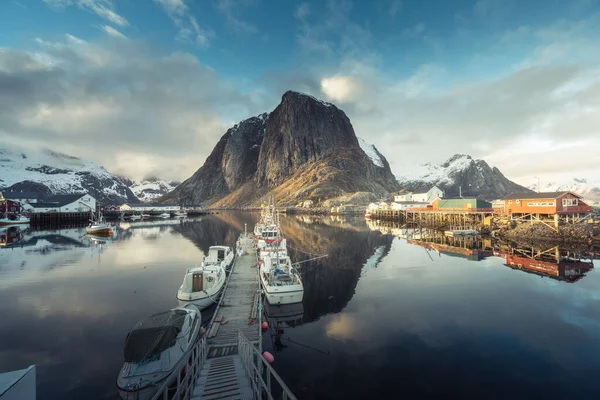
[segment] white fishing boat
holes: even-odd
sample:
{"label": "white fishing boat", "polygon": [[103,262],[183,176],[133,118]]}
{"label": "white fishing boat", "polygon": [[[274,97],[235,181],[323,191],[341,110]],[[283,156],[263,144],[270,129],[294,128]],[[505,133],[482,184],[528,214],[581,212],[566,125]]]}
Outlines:
{"label": "white fishing boat", "polygon": [[104,220],[102,215],[99,211],[97,218],[92,210],[90,221],[90,225],[86,227],[86,233],[90,235],[97,235],[95,236],[104,235],[112,235],[112,228]]}
{"label": "white fishing boat", "polygon": [[226,278],[225,268],[220,265],[203,265],[199,267],[188,269],[185,274],[183,282],[178,291],[177,297],[181,306],[191,302],[199,308],[203,309],[217,302],[219,293],[224,286]]}
{"label": "white fishing boat", "polygon": [[163,213],[159,215],[159,218],[165,219],[169,219],[171,218],[171,214],[169,213]]}
{"label": "white fishing boat", "polygon": [[131,221],[138,221],[142,219],[142,215],[140,214],[134,214],[136,215],[132,215],[130,218]]}
{"label": "white fishing boat", "polygon": [[180,211],[176,213],[175,212],[175,217],[179,218],[183,218],[187,217],[187,212],[185,211]]}
{"label": "white fishing boat", "polygon": [[303,296],[303,286],[299,272],[293,266],[287,252],[279,251],[264,253],[264,256],[259,261],[261,283],[266,297],[269,303],[273,305],[292,304],[302,302]]}
{"label": "white fishing boat", "polygon": [[122,399],[140,400],[151,399],[156,393],[161,384],[174,374],[178,366],[185,362],[190,363],[192,355],[191,350],[198,339],[201,331],[201,314],[197,307],[190,303],[183,307],[178,307],[166,312],[155,314],[137,323],[127,336],[124,351],[125,361],[117,378],[117,386]]}

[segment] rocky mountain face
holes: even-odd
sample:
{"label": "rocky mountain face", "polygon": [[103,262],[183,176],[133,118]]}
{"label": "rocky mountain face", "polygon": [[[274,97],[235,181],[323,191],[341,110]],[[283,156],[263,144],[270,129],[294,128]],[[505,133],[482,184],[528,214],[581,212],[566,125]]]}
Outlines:
{"label": "rocky mountain face", "polygon": [[148,178],[138,182],[129,181],[128,186],[138,199],[144,202],[151,202],[162,196],[166,195],[181,183],[177,181],[168,181],[157,178]]}
{"label": "rocky mountain face", "polygon": [[89,193],[98,200],[100,204],[118,204],[130,201],[139,201],[126,184],[120,177],[111,174],[101,166],[91,162],[50,150],[27,150],[14,148],[2,147],[0,151],[0,191],[25,191],[36,192],[41,195],[85,193]]}
{"label": "rocky mountain face", "polygon": [[381,197],[399,188],[386,159],[372,146],[364,143],[362,148],[347,115],[333,104],[323,102],[305,94],[287,91],[273,112],[244,120],[227,131],[217,144],[201,168],[172,192],[163,197],[161,201],[176,201],[183,204],[196,204],[222,206],[243,206],[257,203],[262,196],[269,194],[274,196],[280,204],[296,204],[298,200],[309,199],[317,202],[329,198],[356,192],[372,192]]}
{"label": "rocky mountain face", "polygon": [[531,190],[515,183],[506,178],[496,167],[491,167],[483,160],[475,160],[467,155],[458,154],[453,156],[444,163],[440,165],[425,164],[420,166],[410,174],[398,177],[398,181],[401,186],[410,190],[428,189],[434,185],[445,191],[446,197],[458,196],[462,190],[462,196],[475,196],[489,200],[499,199],[511,193],[532,191]]}

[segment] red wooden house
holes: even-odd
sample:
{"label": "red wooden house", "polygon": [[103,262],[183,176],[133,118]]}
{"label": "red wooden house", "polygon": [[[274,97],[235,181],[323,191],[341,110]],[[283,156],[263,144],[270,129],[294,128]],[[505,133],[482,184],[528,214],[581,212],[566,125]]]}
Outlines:
{"label": "red wooden house", "polygon": [[8,214],[15,214],[20,212],[21,208],[20,203],[15,201],[9,200],[2,200],[4,201],[0,201],[0,219],[4,216],[7,211],[6,212],[6,207],[8,207]]}
{"label": "red wooden house", "polygon": [[517,193],[509,195],[503,199],[506,212],[510,215],[519,214],[540,214],[552,216],[557,215],[565,215],[588,214],[592,212],[592,207],[584,202],[580,196],[571,192],[542,192],[540,193]]}

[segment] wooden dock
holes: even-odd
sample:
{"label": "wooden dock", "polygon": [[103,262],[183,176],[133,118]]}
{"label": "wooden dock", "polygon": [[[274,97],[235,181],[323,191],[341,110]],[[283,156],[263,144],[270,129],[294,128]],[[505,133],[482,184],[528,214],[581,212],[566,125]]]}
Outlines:
{"label": "wooden dock", "polygon": [[260,329],[258,317],[259,284],[257,266],[257,254],[250,238],[241,239],[242,255],[238,255],[231,270],[223,293],[207,332],[209,352],[209,358],[218,352],[220,347],[224,347],[237,345],[238,339],[238,329],[252,344],[257,344],[260,338]]}
{"label": "wooden dock", "polygon": [[261,306],[257,255],[251,235],[241,235],[236,251],[237,255],[218,304],[205,336],[200,339],[193,349],[191,362],[182,362],[176,371],[176,378],[166,381],[158,391],[152,400],[213,399],[257,400],[266,398],[270,399],[295,400],[297,399],[261,354],[261,316],[260,312]]}

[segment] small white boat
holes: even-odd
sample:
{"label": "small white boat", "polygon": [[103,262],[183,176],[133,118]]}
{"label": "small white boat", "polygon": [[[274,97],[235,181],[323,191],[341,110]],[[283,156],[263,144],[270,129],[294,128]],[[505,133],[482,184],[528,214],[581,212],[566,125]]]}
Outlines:
{"label": "small white boat", "polygon": [[131,221],[138,221],[142,219],[142,217],[143,216],[135,214],[137,215],[132,215],[130,218]]}
{"label": "small white boat", "polygon": [[183,307],[178,307],[166,312],[155,314],[137,323],[127,336],[124,351],[125,361],[117,378],[117,385],[121,399],[143,400],[152,398],[160,386],[174,373],[181,362],[189,362],[192,356],[191,351],[198,339],[201,331],[201,314],[197,307],[190,303]]}
{"label": "small white boat", "polygon": [[30,219],[20,214],[18,215],[11,216],[7,215],[3,218],[0,218],[0,225],[11,225],[28,224],[30,223]]}
{"label": "small white boat", "polygon": [[86,229],[86,233],[92,235],[112,235],[112,229],[104,220],[101,213],[99,211],[97,219],[92,210],[91,214],[90,225]]}
{"label": "small white boat", "polygon": [[179,218],[183,218],[187,217],[187,212],[183,211],[178,211],[180,212],[175,213],[175,217]]}
{"label": "small white boat", "polygon": [[260,274],[259,274],[266,298],[271,305],[275,305],[292,304],[302,302],[303,296],[303,286],[299,272],[293,266],[289,257],[286,252],[279,251],[266,253],[263,258],[259,260]]}
{"label": "small white boat", "polygon": [[233,262],[234,257],[234,253],[230,247],[226,246],[215,245],[210,247],[208,253],[204,258],[202,264],[204,266],[217,266],[222,267],[225,271],[229,270]]}
{"label": "small white boat", "polygon": [[169,213],[163,213],[159,215],[159,218],[165,219],[169,219],[171,218],[171,214]]}
{"label": "small white boat", "polygon": [[188,269],[185,274],[183,282],[178,291],[177,297],[181,305],[191,302],[199,308],[203,309],[217,302],[219,293],[224,286],[226,278],[225,270],[222,266],[212,265],[203,265],[199,267]]}

